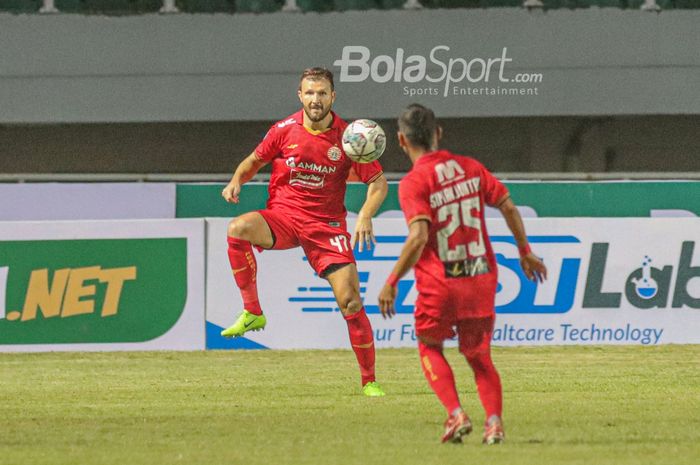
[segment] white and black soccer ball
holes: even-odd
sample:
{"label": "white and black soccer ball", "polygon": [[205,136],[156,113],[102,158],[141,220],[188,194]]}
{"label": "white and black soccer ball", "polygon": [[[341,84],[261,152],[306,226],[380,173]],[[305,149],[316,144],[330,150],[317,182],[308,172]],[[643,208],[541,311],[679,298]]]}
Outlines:
{"label": "white and black soccer ball", "polygon": [[384,131],[379,124],[372,120],[366,119],[359,119],[350,123],[346,128],[343,134],[342,141],[343,149],[348,157],[354,161],[360,163],[368,163],[378,159],[384,152],[386,145],[386,137]]}

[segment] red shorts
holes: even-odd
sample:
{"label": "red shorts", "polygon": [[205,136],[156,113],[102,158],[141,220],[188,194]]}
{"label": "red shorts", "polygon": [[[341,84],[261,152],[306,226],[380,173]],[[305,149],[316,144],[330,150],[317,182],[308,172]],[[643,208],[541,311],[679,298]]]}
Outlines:
{"label": "red shorts", "polygon": [[258,210],[272,231],[273,245],[269,250],[283,250],[301,246],[311,266],[319,276],[323,277],[324,271],[333,265],[355,263],[354,255],[350,247],[351,235],[347,232],[345,220],[334,222],[326,222],[311,218],[301,216],[295,211],[285,211],[277,209]]}
{"label": "red shorts", "polygon": [[417,302],[415,313],[415,327],[417,336],[426,338],[441,343],[446,339],[450,339],[458,335],[460,350],[464,353],[477,353],[489,350],[495,322],[495,315],[485,317],[463,318],[456,317],[458,312],[448,306],[437,312],[431,309],[420,307]]}

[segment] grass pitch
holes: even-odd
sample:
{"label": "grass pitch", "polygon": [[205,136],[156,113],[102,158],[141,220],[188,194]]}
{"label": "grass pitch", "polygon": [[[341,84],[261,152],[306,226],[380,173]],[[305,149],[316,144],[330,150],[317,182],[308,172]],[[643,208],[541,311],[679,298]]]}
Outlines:
{"label": "grass pitch", "polygon": [[296,351],[0,354],[0,464],[150,464],[342,465],[399,464],[650,464],[697,465],[700,461],[700,346],[666,346],[654,347],[494,348],[494,359],[503,379],[507,443],[489,448],[479,443],[484,417],[467,364],[454,349],[447,350],[465,406],[478,428],[462,445],[439,444],[444,412],[422,376],[416,349],[378,351],[378,376],[389,396],[382,398],[361,397],[356,365],[352,351]]}

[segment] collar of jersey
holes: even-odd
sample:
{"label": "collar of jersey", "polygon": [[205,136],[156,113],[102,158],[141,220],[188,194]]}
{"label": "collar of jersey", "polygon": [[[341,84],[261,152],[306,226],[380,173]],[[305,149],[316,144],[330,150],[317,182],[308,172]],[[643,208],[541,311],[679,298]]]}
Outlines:
{"label": "collar of jersey", "polygon": [[429,157],[448,154],[449,152],[443,149],[441,149],[434,151],[425,153],[418,158],[413,166],[424,163],[429,161]]}
{"label": "collar of jersey", "polygon": [[296,120],[297,124],[301,125],[306,131],[313,135],[318,135],[329,131],[336,128],[339,120],[338,116],[331,110],[332,118],[332,122],[330,126],[324,129],[319,130],[315,130],[307,127],[303,124],[303,119],[304,115],[303,113],[303,109],[298,112],[298,113],[294,115]]}
{"label": "collar of jersey", "polygon": [[302,125],[306,131],[313,135],[317,135],[322,134],[329,131],[334,128],[332,126],[325,129],[319,130],[315,130],[305,126],[302,123]]}

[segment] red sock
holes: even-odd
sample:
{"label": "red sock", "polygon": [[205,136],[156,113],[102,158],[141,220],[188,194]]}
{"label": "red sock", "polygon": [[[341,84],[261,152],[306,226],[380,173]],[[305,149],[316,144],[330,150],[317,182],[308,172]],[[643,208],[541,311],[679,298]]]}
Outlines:
{"label": "red sock", "polygon": [[499,375],[493,363],[489,352],[482,352],[465,357],[474,372],[475,380],[481,402],[485,410],[487,419],[493,415],[502,416],[502,388]]}
{"label": "red sock", "polygon": [[449,414],[461,407],[460,405],[455,383],[453,372],[443,354],[442,348],[426,345],[419,341],[418,346],[421,363],[425,376],[432,389],[435,393]]}
{"label": "red sock", "polygon": [[240,290],[243,302],[244,308],[255,315],[260,315],[262,312],[259,302],[257,290],[256,279],[257,263],[250,242],[231,237],[228,237],[228,255],[231,267],[233,271],[235,281]]}
{"label": "red sock", "polygon": [[360,369],[363,386],[369,382],[375,381],[375,351],[372,328],[364,309],[363,307],[360,311],[348,316],[344,316],[347,324],[350,342],[356,356]]}

